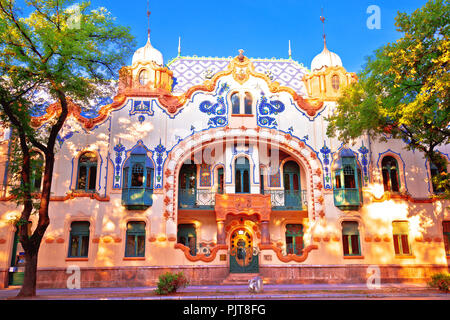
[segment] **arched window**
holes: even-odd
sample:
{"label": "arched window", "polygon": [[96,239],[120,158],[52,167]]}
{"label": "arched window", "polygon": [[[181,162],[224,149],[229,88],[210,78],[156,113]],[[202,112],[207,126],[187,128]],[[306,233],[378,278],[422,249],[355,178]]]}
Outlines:
{"label": "arched window", "polygon": [[97,171],[97,156],[92,152],[86,152],[81,155],[78,162],[78,173],[77,186],[77,190],[81,190],[89,192],[95,191],[96,187],[95,188],[96,183]]}
{"label": "arched window", "polygon": [[231,97],[232,110],[232,114],[240,114],[240,98],[238,93],[233,93]]}
{"label": "arched window", "polygon": [[294,161],[289,161],[284,164],[283,169],[284,194],[285,207],[298,208],[302,206],[301,196],[301,192],[300,171],[298,164]]}
{"label": "arched window", "polygon": [[89,231],[90,223],[85,221],[80,222],[72,222],[71,227],[70,233],[69,248],[69,252],[68,257],[88,257],[89,240],[89,236],[90,230]]}
{"label": "arched window", "polygon": [[339,158],[334,163],[332,168],[334,176],[334,201],[336,206],[342,209],[351,210],[359,209],[362,203],[362,182],[361,171],[358,166],[353,152],[349,149],[343,149],[339,154]]}
{"label": "arched window", "polygon": [[250,169],[249,160],[245,157],[241,157],[236,159],[235,164],[235,193],[250,193]]}
{"label": "arched window", "polygon": [[442,173],[446,174],[447,170],[445,166],[440,170],[436,164],[432,162],[430,162],[430,167],[431,179],[433,191],[435,193],[442,193],[445,191],[445,187],[441,185],[439,185],[439,181],[437,181],[437,180]]}
{"label": "arched window", "polygon": [[127,222],[126,242],[125,257],[145,257],[145,237],[146,239],[145,232],[145,222],[139,222],[134,221],[134,222]]}
{"label": "arched window", "polygon": [[399,172],[397,160],[391,156],[385,156],[382,161],[382,171],[384,190],[386,191],[399,192],[400,187],[399,178]]}
{"label": "arched window", "polygon": [[180,171],[179,186],[179,208],[193,208],[196,204],[197,179],[197,166],[194,164],[183,164],[183,165]]}
{"label": "arched window", "polygon": [[250,93],[246,91],[244,100],[245,110],[245,114],[247,115],[251,115],[252,113],[252,109],[253,99]]}
{"label": "arched window", "polygon": [[333,75],[331,79],[332,81],[332,85],[333,89],[337,91],[338,89],[339,91],[340,85],[340,77],[337,75]]}
{"label": "arched window", "polygon": [[32,192],[38,192],[41,190],[42,178],[43,169],[44,161],[42,154],[38,152],[33,152],[31,155],[31,180],[30,178]]}
{"label": "arched window", "polygon": [[354,255],[358,256],[361,255],[360,246],[358,223],[353,221],[346,221],[342,223],[342,234],[343,248],[344,256],[350,256]]}
{"label": "arched window", "polygon": [[132,207],[136,209],[144,209],[147,207],[152,205],[153,183],[154,169],[153,163],[147,155],[147,152],[143,146],[139,146],[131,152],[130,156],[125,163],[123,169],[122,203],[128,207]]}
{"label": "arched window", "polygon": [[304,244],[303,243],[303,225],[299,224],[290,224],[286,225],[286,253],[289,254],[302,255],[303,251]]}
{"label": "arched window", "polygon": [[196,254],[197,249],[196,242],[196,232],[195,225],[193,224],[180,224],[179,226],[178,224],[177,242],[189,248],[191,256],[195,256]]}
{"label": "arched window", "polygon": [[139,74],[139,83],[142,85],[146,85],[148,83],[149,79],[149,73],[147,69],[142,70]]}
{"label": "arched window", "polygon": [[218,178],[218,186],[217,193],[219,194],[223,194],[224,192],[224,170],[222,166],[221,168],[219,168],[217,172]]}

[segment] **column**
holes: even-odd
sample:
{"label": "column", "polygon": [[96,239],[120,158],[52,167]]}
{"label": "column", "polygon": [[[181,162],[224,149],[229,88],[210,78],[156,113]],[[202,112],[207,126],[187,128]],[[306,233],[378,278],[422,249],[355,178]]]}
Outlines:
{"label": "column", "polygon": [[269,221],[261,221],[261,243],[264,244],[270,244],[270,240],[269,225]]}
{"label": "column", "polygon": [[217,244],[226,244],[226,240],[225,227],[224,229],[225,222],[221,220],[219,221],[217,221]]}

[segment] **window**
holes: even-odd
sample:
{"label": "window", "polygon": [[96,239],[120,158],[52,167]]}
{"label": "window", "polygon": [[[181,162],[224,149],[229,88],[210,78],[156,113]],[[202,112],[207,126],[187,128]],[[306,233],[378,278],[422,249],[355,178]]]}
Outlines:
{"label": "window", "polygon": [[143,146],[139,146],[131,152],[130,156],[126,161],[123,168],[122,203],[126,206],[134,206],[138,209],[143,209],[152,205],[153,184],[154,168],[153,163],[147,155],[147,152]]}
{"label": "window", "polygon": [[31,180],[30,178],[32,192],[38,192],[41,190],[43,167],[44,163],[43,156],[38,152],[33,152],[31,155]]}
{"label": "window", "polygon": [[303,225],[299,224],[290,224],[286,225],[286,253],[289,254],[302,255],[303,247],[304,247],[303,240]]}
{"label": "window", "polygon": [[399,192],[400,187],[399,180],[399,173],[397,160],[391,156],[387,156],[383,158],[382,163],[382,171],[384,190],[386,191]]}
{"label": "window", "polygon": [[337,75],[333,75],[331,79],[332,81],[332,85],[333,89],[337,91],[338,89],[339,91],[340,85],[340,77]]}
{"label": "window", "polygon": [[446,253],[447,256],[450,256],[450,221],[444,221],[443,224],[443,231],[444,241]]}
{"label": "window", "polygon": [[180,224],[178,227],[177,242],[189,248],[190,250],[190,254],[193,256],[197,255],[196,254],[196,232],[195,225],[193,224]]}
{"label": "window", "polygon": [[132,169],[131,174],[132,172],[131,179],[131,187],[142,187],[144,182],[144,168],[142,164],[143,163],[135,163],[132,167]]}
{"label": "window", "polygon": [[245,95],[244,103],[245,107],[245,114],[250,115],[252,114],[252,107],[253,101],[252,97],[250,93],[246,92]]}
{"label": "window", "polygon": [[348,149],[342,149],[338,158],[334,163],[332,168],[334,176],[334,201],[336,206],[342,209],[354,210],[361,206],[362,202],[362,182],[361,171],[357,164],[356,159],[352,151]]}
{"label": "window", "polygon": [[224,192],[224,170],[223,168],[219,168],[218,171],[218,188],[217,193],[219,194],[223,194]]}
{"label": "window", "polygon": [[232,109],[232,114],[240,114],[240,98],[238,93],[234,93],[231,97]]}
{"label": "window", "polygon": [[125,257],[145,257],[145,222],[129,222],[127,225],[126,238],[126,242]]}
{"label": "window", "polygon": [[250,178],[249,174],[250,170],[249,160],[245,157],[241,157],[236,159],[235,166],[235,193],[250,193]]}
{"label": "window", "polygon": [[194,164],[183,164],[183,165],[180,171],[179,188],[178,193],[179,191],[179,207],[182,208],[194,207],[196,205],[197,183],[197,166]]}
{"label": "window", "polygon": [[149,79],[149,74],[148,70],[145,69],[143,70],[139,73],[139,83],[142,85],[146,85],[148,83]]}
{"label": "window", "polygon": [[396,221],[398,222],[393,222],[393,234],[394,246],[395,254],[398,255],[409,255],[411,254],[408,237],[409,231],[409,223],[405,221]]}
{"label": "window", "polygon": [[430,162],[430,169],[432,184],[434,194],[435,193],[442,193],[445,191],[445,187],[441,185],[439,185],[439,182],[435,180],[442,174],[447,173],[446,167],[443,167],[440,171],[436,164],[432,162]]}
{"label": "window", "polygon": [[71,225],[69,245],[69,257],[88,257],[89,239],[89,232],[90,222],[73,222]]}
{"label": "window", "polygon": [[284,194],[285,207],[298,208],[302,207],[300,188],[301,190],[300,181],[300,169],[297,163],[293,161],[289,161],[284,164],[283,169]]}
{"label": "window", "polygon": [[86,152],[80,156],[78,163],[78,173],[77,186],[77,190],[81,190],[89,192],[95,191],[96,178],[97,174],[97,158],[95,154],[91,152]]}
{"label": "window", "polygon": [[358,223],[353,221],[346,221],[342,223],[342,234],[343,248],[344,256],[361,256],[360,246],[358,226]]}
{"label": "window", "polygon": [[[238,93],[236,92],[231,95],[232,114],[235,115],[245,114],[246,115],[252,115],[253,113],[253,100],[252,95],[248,92],[242,93]],[[241,106],[243,106],[243,110],[242,111]]]}

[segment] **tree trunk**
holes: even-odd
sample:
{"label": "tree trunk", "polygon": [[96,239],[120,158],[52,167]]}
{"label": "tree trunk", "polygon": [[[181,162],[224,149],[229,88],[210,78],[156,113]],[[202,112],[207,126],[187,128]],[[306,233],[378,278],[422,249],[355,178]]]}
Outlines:
{"label": "tree trunk", "polygon": [[36,290],[37,268],[38,252],[38,248],[35,250],[25,250],[26,267],[25,268],[24,281],[21,289],[17,297],[32,297],[36,296]]}

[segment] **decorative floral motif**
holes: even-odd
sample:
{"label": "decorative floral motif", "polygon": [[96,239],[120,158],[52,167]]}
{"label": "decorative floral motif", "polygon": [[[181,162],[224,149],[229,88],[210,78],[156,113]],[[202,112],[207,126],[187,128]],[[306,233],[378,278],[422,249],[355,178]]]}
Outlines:
{"label": "decorative floral motif", "polygon": [[213,115],[216,116],[209,119],[208,124],[211,127],[222,127],[227,125],[227,117],[225,116],[227,111],[224,98],[220,96],[217,99],[217,103],[214,104],[209,101],[205,101],[201,103],[199,107],[201,112],[205,113],[209,116]]}
{"label": "decorative floral motif", "polygon": [[122,158],[122,154],[125,150],[125,148],[120,142],[114,147],[114,151],[116,152],[115,164],[115,168],[114,173],[115,173],[114,182],[114,187],[115,189],[120,188],[121,167],[121,165],[123,160]]}
{"label": "decorative floral motif", "polygon": [[226,83],[223,83],[220,87],[218,94],[221,95],[222,95],[227,91],[229,91],[230,87],[228,84],[229,83],[224,82]]}
{"label": "decorative floral motif", "polygon": [[162,145],[161,140],[160,141],[159,145],[155,148],[154,152],[156,155],[156,180],[155,189],[160,189],[162,185],[162,172],[164,160],[164,153],[167,149]]}
{"label": "decorative floral motif", "polygon": [[65,141],[73,137],[75,133],[80,133],[80,131],[73,129],[70,125],[66,124],[61,131],[60,134],[57,135],[57,140],[60,147],[64,144]]}
{"label": "decorative floral motif", "polygon": [[369,150],[362,144],[361,148],[357,150],[361,153],[362,157],[361,163],[363,167],[363,172],[364,178],[363,178],[365,187],[367,184],[369,179],[368,174],[368,161],[367,157]]}
{"label": "decorative floral motif", "polygon": [[269,176],[270,178],[270,187],[281,187],[281,182],[280,173],[279,169],[276,173]]}
{"label": "decorative floral motif", "polygon": [[324,168],[325,172],[324,173],[325,185],[324,189],[332,189],[331,186],[331,181],[330,162],[330,155],[331,151],[327,146],[325,141],[324,144],[324,145],[320,151],[323,157]]}
{"label": "decorative floral motif", "polygon": [[268,101],[266,97],[262,95],[261,101],[257,109],[258,111],[258,125],[269,128],[277,128],[278,125],[275,118],[270,115],[277,115],[285,110],[285,107],[283,103],[277,100],[272,101]]}
{"label": "decorative floral motif", "polygon": [[129,113],[130,117],[131,115],[140,114],[146,114],[150,116],[153,116],[154,113],[152,108],[151,105],[150,101],[134,101],[134,102]]}
{"label": "decorative floral motif", "polygon": [[201,164],[200,167],[200,186],[203,187],[207,187],[211,186],[211,166],[206,164]]}

